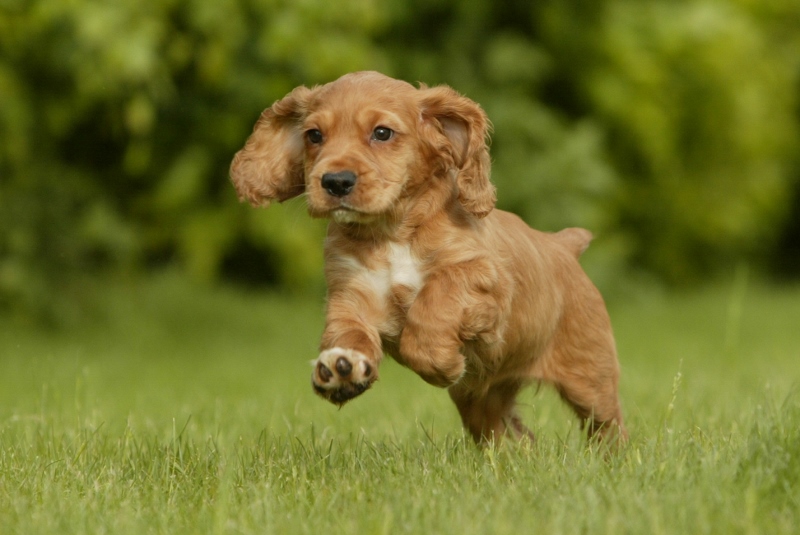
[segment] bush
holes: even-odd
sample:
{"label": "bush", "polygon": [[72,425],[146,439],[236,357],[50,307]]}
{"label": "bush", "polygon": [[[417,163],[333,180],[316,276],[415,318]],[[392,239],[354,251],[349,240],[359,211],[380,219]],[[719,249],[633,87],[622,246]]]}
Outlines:
{"label": "bush", "polygon": [[[797,110],[798,66],[795,52],[800,42],[796,39],[800,10],[794,2],[770,1],[774,13],[748,2],[607,2],[592,24],[580,11],[580,2],[551,3],[543,17],[547,42],[557,49],[562,64],[568,67],[567,77],[577,89],[583,105],[607,128],[609,155],[624,181],[620,203],[622,226],[634,240],[632,261],[674,283],[694,281],[715,272],[739,258],[759,259],[774,246],[788,213],[792,187],[799,177],[792,171],[798,148]],[[583,39],[563,39],[569,27],[592,28]],[[783,29],[772,26],[780,17]],[[796,33],[785,32],[792,25]]]}
{"label": "bush", "polygon": [[382,12],[374,2],[209,2],[189,0],[121,0],[114,3],[43,1],[31,3],[19,1],[0,13],[0,167],[0,198],[0,292],[6,308],[37,313],[54,309],[55,302],[66,299],[64,287],[79,286],[81,277],[111,270],[137,271],[176,259],[197,281],[216,280],[227,258],[243,248],[258,251],[265,263],[263,279],[288,286],[300,287],[318,278],[320,225],[300,217],[278,224],[276,214],[257,214],[239,205],[227,179],[227,167],[263,108],[300,83],[322,82],[339,75],[341,70],[355,70],[384,61],[369,44],[369,35],[382,25]]}
{"label": "bush", "polygon": [[85,278],[107,273],[137,274],[162,265],[179,264],[194,280],[212,282],[222,277],[297,289],[319,286],[323,224],[303,216],[302,200],[261,212],[239,205],[226,177],[231,156],[241,147],[261,110],[296,86],[326,82],[352,70],[375,69],[412,81],[449,84],[482,104],[495,124],[492,152],[501,208],[513,210],[544,231],[583,225],[599,236],[587,259],[595,277],[608,282],[626,266],[643,269],[673,283],[692,281],[720,270],[734,258],[760,258],[777,250],[779,236],[788,234],[791,191],[798,191],[798,95],[800,7],[788,0],[755,4],[746,0],[666,2],[551,0],[533,4],[488,2],[344,0],[340,2],[268,0],[121,0],[112,3],[10,0],[0,15],[0,299],[5,310],[70,315],[83,294]]}

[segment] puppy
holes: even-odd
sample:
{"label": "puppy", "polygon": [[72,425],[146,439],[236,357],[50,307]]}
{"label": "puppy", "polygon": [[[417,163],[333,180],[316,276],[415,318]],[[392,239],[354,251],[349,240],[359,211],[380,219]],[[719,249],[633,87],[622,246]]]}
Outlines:
{"label": "puppy", "polygon": [[479,105],[446,86],[418,88],[375,72],[358,72],[313,89],[298,87],[263,112],[245,146],[234,157],[229,174],[241,199],[259,207],[304,194],[311,217],[330,219],[325,246],[325,274],[328,286],[326,324],[312,377],[313,389],[338,406],[363,393],[378,379],[381,357],[387,353],[432,385],[447,388],[466,428],[479,444],[505,436],[532,436],[515,412],[515,398],[522,387],[533,382],[552,383],[594,437],[615,441],[626,437],[618,396],[619,369],[611,324],[601,295],[582,270],[577,260],[592,238],[588,231],[572,227],[551,235],[531,229],[515,215],[494,209],[496,198],[491,180],[487,141],[489,121]]}

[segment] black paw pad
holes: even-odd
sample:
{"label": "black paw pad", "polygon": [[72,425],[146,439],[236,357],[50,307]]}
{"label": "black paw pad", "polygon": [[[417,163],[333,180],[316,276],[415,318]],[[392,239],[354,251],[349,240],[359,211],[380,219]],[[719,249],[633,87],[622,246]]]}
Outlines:
{"label": "black paw pad", "polygon": [[349,376],[352,371],[352,365],[345,357],[341,357],[335,362],[335,367],[338,373],[343,377]]}
{"label": "black paw pad", "polygon": [[[333,375],[332,371],[324,365],[320,363],[318,366],[318,370],[319,376],[322,381],[327,383],[331,379]],[[338,368],[338,362],[337,364],[337,370]]]}

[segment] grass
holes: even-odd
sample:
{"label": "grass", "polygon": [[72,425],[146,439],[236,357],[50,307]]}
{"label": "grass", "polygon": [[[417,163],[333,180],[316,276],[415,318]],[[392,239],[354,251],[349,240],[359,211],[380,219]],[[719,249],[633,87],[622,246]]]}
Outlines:
{"label": "grass", "polygon": [[322,298],[291,299],[274,295],[245,295],[226,289],[197,290],[169,277],[108,290],[109,314],[59,332],[45,332],[0,322],[0,530],[3,534],[70,533],[310,533],[649,533],[795,533],[800,519],[800,365],[800,288],[773,288],[734,282],[689,295],[650,294],[611,306],[623,366],[622,395],[632,442],[614,457],[585,445],[574,419],[547,388],[525,393],[521,412],[538,434],[537,443],[478,450],[464,434],[446,395],[390,361],[383,365],[381,382],[340,411],[314,396],[308,382],[322,322]]}

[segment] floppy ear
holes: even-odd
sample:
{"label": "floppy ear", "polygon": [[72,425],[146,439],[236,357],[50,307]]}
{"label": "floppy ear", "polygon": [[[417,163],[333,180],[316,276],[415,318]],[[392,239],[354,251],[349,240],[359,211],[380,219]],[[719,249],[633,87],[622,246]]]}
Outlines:
{"label": "floppy ear", "polygon": [[309,97],[313,91],[302,86],[295,89],[262,113],[244,147],[235,154],[230,169],[230,176],[239,196],[240,200],[246,200],[255,206],[268,206],[273,199],[281,202],[303,193],[305,188],[303,162],[304,146],[301,128],[301,123]]}
{"label": "floppy ear", "polygon": [[491,127],[486,114],[477,103],[459,94],[446,85],[430,88],[421,87],[420,92],[420,103],[423,122],[433,122],[436,128],[447,140],[449,147],[445,147],[455,166],[459,170],[456,181],[459,192],[459,199],[465,209],[480,218],[485,217],[494,207],[496,200],[495,188],[490,180],[490,159],[487,144],[487,137]]}

